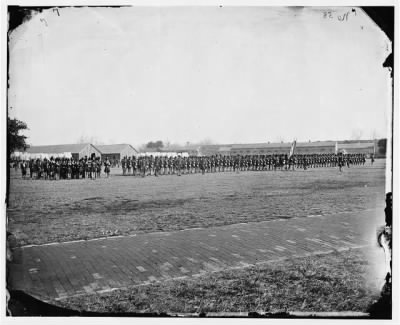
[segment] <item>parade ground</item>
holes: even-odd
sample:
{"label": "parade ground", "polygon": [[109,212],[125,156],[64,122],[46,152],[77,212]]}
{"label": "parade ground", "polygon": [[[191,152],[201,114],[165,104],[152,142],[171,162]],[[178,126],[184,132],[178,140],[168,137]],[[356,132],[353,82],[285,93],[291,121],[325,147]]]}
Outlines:
{"label": "parade ground", "polygon": [[[290,269],[287,263],[298,266],[314,258],[326,258],[325,267],[337,277],[337,291],[345,290],[347,261],[356,256],[359,276],[350,286],[360,294],[346,294],[347,303],[335,307],[314,301],[312,310],[332,311],[339,310],[357,310],[357,300],[366,299],[365,307],[378,297],[384,277],[384,254],[376,243],[376,228],[384,224],[385,170],[384,160],[377,160],[372,167],[369,161],[363,166],[353,166],[340,172],[337,168],[315,168],[291,171],[257,171],[198,174],[177,176],[173,175],[141,177],[121,176],[121,170],[113,169],[110,178],[50,181],[22,179],[17,171],[12,173],[10,193],[10,206],[7,211],[8,229],[15,237],[14,259],[10,266],[9,286],[11,290],[22,290],[38,299],[71,308],[101,310],[92,304],[94,297],[108,297],[115,300],[113,293],[134,292],[145,286],[161,293],[160,286],[180,286],[188,280],[195,284],[223,273],[225,281],[233,281],[239,274],[244,277],[258,267],[266,272],[275,268]],[[175,302],[174,306],[169,305],[164,312],[195,312],[196,308],[177,307],[179,298],[169,291],[170,300]],[[125,310],[134,311],[152,311],[140,305],[140,294]],[[301,295],[288,290],[284,297],[289,309],[292,296]],[[268,302],[256,306],[261,310],[268,310]],[[324,278],[318,276],[318,288],[323,288]],[[234,306],[223,310],[218,306],[215,311],[234,311]],[[277,288],[272,286],[266,289],[272,296]],[[293,287],[294,279],[280,286]],[[301,310],[301,306],[293,302],[293,310]],[[148,294],[142,302],[152,295]]]}

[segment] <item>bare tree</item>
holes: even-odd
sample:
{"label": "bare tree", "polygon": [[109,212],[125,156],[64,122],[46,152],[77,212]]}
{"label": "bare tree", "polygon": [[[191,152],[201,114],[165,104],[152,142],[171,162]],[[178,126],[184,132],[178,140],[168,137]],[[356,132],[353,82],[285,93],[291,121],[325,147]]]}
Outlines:
{"label": "bare tree", "polygon": [[208,137],[202,140],[195,144],[202,145],[211,145],[215,144],[215,140],[214,142],[211,138]]}
{"label": "bare tree", "polygon": [[358,129],[353,129],[352,133],[351,140],[361,140],[363,133],[363,131],[361,129],[357,128]]}
{"label": "bare tree", "polygon": [[77,143],[79,144],[88,143],[96,145],[103,145],[104,143],[103,141],[98,138],[93,136],[91,137],[83,135],[81,135],[76,142]]}

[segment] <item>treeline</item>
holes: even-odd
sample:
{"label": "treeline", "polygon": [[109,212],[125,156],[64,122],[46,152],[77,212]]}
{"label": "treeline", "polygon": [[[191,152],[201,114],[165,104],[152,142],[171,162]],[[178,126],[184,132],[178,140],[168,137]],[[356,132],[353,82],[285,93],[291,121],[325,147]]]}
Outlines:
{"label": "treeline", "polygon": [[377,141],[376,156],[377,157],[386,157],[387,143],[387,139],[381,139]]}

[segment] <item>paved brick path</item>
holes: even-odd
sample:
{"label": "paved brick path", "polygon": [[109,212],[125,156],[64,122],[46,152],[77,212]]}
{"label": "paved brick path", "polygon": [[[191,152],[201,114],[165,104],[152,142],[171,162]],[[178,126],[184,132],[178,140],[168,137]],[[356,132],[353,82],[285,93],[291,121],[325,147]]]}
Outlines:
{"label": "paved brick path", "polygon": [[175,278],[199,275],[228,268],[241,267],[296,256],[307,256],[320,253],[328,253],[333,251],[365,247],[364,251],[372,253],[365,258],[378,256],[375,233],[377,225],[381,225],[384,221],[383,208],[365,211],[356,215],[347,213],[245,224],[240,224],[204,229],[195,229],[166,233],[155,233],[124,237],[112,237],[94,240],[52,244],[19,248],[15,250],[15,259],[11,267],[11,288],[22,290],[45,301],[86,293],[105,292],[118,288]]}

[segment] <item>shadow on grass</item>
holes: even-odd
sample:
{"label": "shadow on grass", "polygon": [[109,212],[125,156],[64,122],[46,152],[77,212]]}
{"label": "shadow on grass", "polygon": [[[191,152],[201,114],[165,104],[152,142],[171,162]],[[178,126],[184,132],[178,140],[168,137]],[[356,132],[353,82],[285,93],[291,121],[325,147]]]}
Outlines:
{"label": "shadow on grass", "polygon": [[381,294],[380,298],[368,308],[368,314],[369,312],[371,318],[378,319],[392,319],[392,294],[391,285],[390,283],[386,283],[383,288]]}
{"label": "shadow on grass", "polygon": [[80,311],[56,306],[39,300],[29,295],[22,291],[17,290],[15,291],[10,291],[11,298],[9,302],[8,308],[11,312],[11,315],[6,316],[37,316],[60,317],[78,316],[101,317],[168,317],[169,315],[165,313],[158,314],[156,313],[115,312],[111,313],[105,312],[98,312]]}

